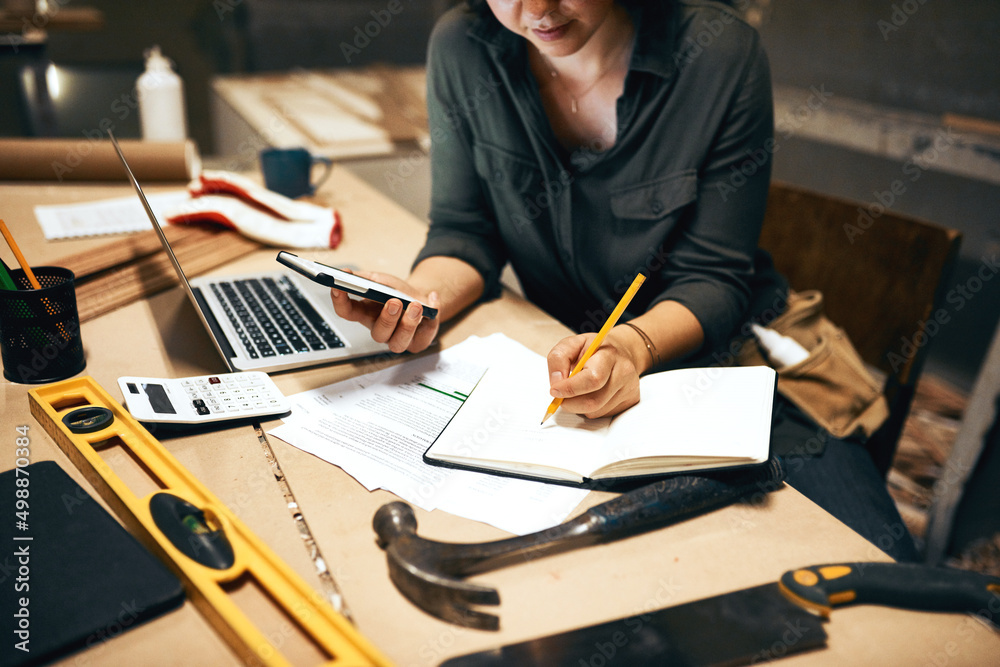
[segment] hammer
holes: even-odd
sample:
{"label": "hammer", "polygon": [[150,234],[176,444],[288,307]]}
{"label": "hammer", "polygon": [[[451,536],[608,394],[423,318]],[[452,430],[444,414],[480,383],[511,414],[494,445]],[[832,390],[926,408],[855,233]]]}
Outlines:
{"label": "hammer", "polygon": [[589,509],[567,522],[531,534],[484,543],[449,543],[430,540],[416,536],[417,521],[411,507],[403,502],[387,503],[376,512],[373,522],[379,545],[387,553],[389,576],[399,591],[415,605],[431,615],[458,625],[485,630],[499,630],[499,617],[474,609],[471,605],[499,605],[499,595],[495,589],[463,581],[462,577],[584,546],[616,540],[645,532],[724,506],[744,497],[765,494],[779,487],[785,478],[780,459],[773,458],[764,464],[732,470],[674,476],[637,488]]}

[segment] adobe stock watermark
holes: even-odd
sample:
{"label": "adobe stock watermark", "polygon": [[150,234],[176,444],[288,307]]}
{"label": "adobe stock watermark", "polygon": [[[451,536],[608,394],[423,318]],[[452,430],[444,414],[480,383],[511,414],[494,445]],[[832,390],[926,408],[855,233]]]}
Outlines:
{"label": "adobe stock watermark", "polygon": [[[388,0],[384,8],[370,11],[372,19],[361,26],[355,26],[352,43],[341,42],[339,46],[347,64],[351,64],[353,58],[360,55],[372,42],[380,36],[383,32],[405,8],[402,0]],[[407,5],[412,5],[413,0],[407,0]]]}
{"label": "adobe stock watermark", "polygon": [[931,138],[926,140],[918,153],[902,165],[901,171],[908,179],[894,179],[885,190],[873,190],[874,202],[857,208],[858,217],[854,223],[844,222],[843,229],[850,243],[854,244],[857,238],[861,236],[901,198],[906,194],[911,184],[919,180],[926,171],[944,154],[954,147],[960,138],[951,128],[942,128]]}
{"label": "adobe stock watermark", "polygon": [[755,482],[756,489],[746,494],[733,504],[728,512],[731,531],[735,534],[751,530],[757,526],[755,519],[759,511],[767,506],[770,497],[773,492],[779,489],[784,485],[783,477],[779,479],[761,480]]}
{"label": "adobe stock watermark", "polygon": [[647,246],[645,256],[630,270],[622,274],[613,284],[611,296],[605,299],[596,310],[588,309],[585,313],[585,320],[575,328],[579,333],[587,333],[599,331],[606,321],[609,315],[615,310],[621,297],[629,288],[639,273],[649,277],[660,271],[667,263],[669,259],[669,252],[665,246],[654,247]]}
{"label": "adobe stock watermark", "polygon": [[543,185],[543,189],[530,197],[526,196],[522,198],[523,207],[521,212],[510,215],[511,222],[520,227],[530,227],[543,213],[557,204],[562,196],[572,185],[575,179],[571,173],[565,170],[560,172],[557,178],[546,180]]}
{"label": "adobe stock watermark", "polygon": [[[678,50],[674,52],[673,57],[674,63],[679,69],[696,61],[725,31],[727,27],[741,21],[736,15],[722,10],[715,18],[702,21],[698,31],[692,36],[686,37]],[[749,0],[738,0],[732,5],[739,10],[746,9],[750,4]]]}
{"label": "adobe stock watermark", "polygon": [[790,138],[822,108],[835,94],[825,88],[825,84],[811,86],[807,98],[793,109],[775,122],[775,137],[768,137],[760,147],[744,149],[745,160],[730,166],[730,173],[726,181],[717,183],[715,187],[722,201],[726,202],[730,196],[748,183],[751,178],[768,165],[774,154],[780,150],[780,140]]}
{"label": "adobe stock watermark", "polygon": [[411,660],[408,664],[412,667],[421,667],[441,664],[444,660],[452,654],[459,638],[468,633],[470,629],[460,626],[449,626],[435,636],[429,637],[422,642],[417,650],[416,655],[419,660]]}
{"label": "adobe stock watermark", "polygon": [[990,601],[982,608],[976,612],[962,615],[960,620],[955,624],[953,638],[947,641],[937,649],[926,652],[921,667],[947,667],[953,664],[965,665],[970,664],[968,659],[959,659],[963,653],[963,649],[975,640],[995,635],[997,626],[993,625],[1000,616],[1000,596],[994,595]]}
{"label": "adobe stock watermark", "polygon": [[118,123],[123,122],[133,113],[138,111],[138,94],[137,89],[134,85],[130,91],[121,93],[118,97],[113,100],[109,107],[110,115],[104,117],[92,128],[81,131],[82,138],[70,147],[63,159],[54,161],[50,165],[56,180],[61,182],[67,174],[71,173],[83,163],[85,159],[91,155],[96,147],[100,146],[108,137],[108,131],[115,131]]}
{"label": "adobe stock watermark", "polygon": [[212,5],[213,9],[215,10],[220,22],[226,19],[228,15],[234,13],[238,6],[242,5],[243,0],[213,0]]}
{"label": "adobe stock watermark", "polygon": [[[443,110],[442,117],[444,124],[432,124],[430,131],[431,145],[441,145],[454,139],[455,133],[465,120],[471,118],[502,84],[498,79],[491,74],[477,76],[469,93]],[[389,189],[393,193],[422,166],[429,157],[421,150],[415,149],[395,162],[395,169],[384,171],[383,177]]]}
{"label": "adobe stock watermark", "polygon": [[232,171],[243,171],[251,168],[256,165],[261,151],[265,149],[282,145],[281,136],[289,126],[287,119],[292,116],[292,110],[281,104],[268,115],[267,123],[257,128],[255,132],[248,134],[235,148],[227,159],[223,170]]}
{"label": "adobe stock watermark", "polygon": [[770,662],[784,657],[804,640],[812,640],[813,636],[809,634],[810,628],[804,625],[801,619],[785,621],[785,628],[780,638],[772,643],[770,647],[760,651],[751,657],[748,664],[755,665]]}
{"label": "adobe stock watermark", "polygon": [[271,600],[276,610],[285,612],[280,622],[269,627],[265,635],[261,630],[263,638],[254,649],[254,654],[260,660],[252,660],[249,664],[259,664],[284,663],[288,658],[281,653],[287,647],[287,652],[291,655],[295,646],[312,646],[312,640],[304,629],[311,623],[317,606],[325,606],[327,601],[314,590],[310,590],[307,601],[297,600],[293,603],[281,603],[277,600]]}
{"label": "adobe stock watermark", "polygon": [[[72,0],[47,0],[43,3],[34,3],[36,10],[32,14],[30,18],[26,16],[21,17],[21,24],[20,37],[46,30],[52,20]],[[18,53],[20,43],[14,38],[15,32],[7,30],[7,45],[11,47],[14,54]]]}
{"label": "adobe stock watermark", "polygon": [[876,24],[884,41],[888,41],[891,35],[903,28],[906,24],[919,10],[929,0],[903,0],[901,3],[892,3],[888,18],[879,19]]}
{"label": "adobe stock watermark", "polygon": [[967,278],[950,289],[945,296],[945,301],[951,308],[939,308],[928,316],[926,320],[918,320],[916,330],[912,335],[901,337],[898,351],[888,352],[887,360],[894,372],[913,358],[919,350],[929,344],[951,320],[951,313],[961,311],[1000,271],[1000,261],[995,253],[991,256],[982,256],[977,270]]}
{"label": "adobe stock watermark", "polygon": [[826,104],[834,96],[833,92],[826,89],[825,84],[809,86],[809,95],[801,102],[775,122],[775,132],[783,139],[791,138],[798,130],[812,119]]}
{"label": "adobe stock watermark", "polygon": [[24,353],[16,356],[17,366],[14,372],[22,383],[34,381],[53,364],[58,368],[67,366],[63,353],[69,348],[77,348],[80,343],[78,335],[81,327],[76,320],[68,320],[60,334],[48,331],[42,331],[37,334],[46,342],[31,349],[30,354]]}
{"label": "adobe stock watermark", "polygon": [[588,656],[578,657],[576,665],[580,667],[607,667],[618,664],[626,664],[621,662],[629,646],[642,632],[653,618],[653,612],[669,605],[684,588],[671,577],[667,579],[662,578],[657,582],[658,587],[642,606],[642,610],[634,615],[624,618],[608,627],[604,636],[593,637],[593,652]]}
{"label": "adobe stock watermark", "polygon": [[[522,197],[522,208],[520,212],[512,214],[510,220],[519,227],[531,227],[544,212],[551,210],[567,200],[563,197],[577,180],[571,171],[561,169],[556,176],[545,180],[541,191]],[[572,154],[571,161],[576,170],[585,170],[610,148],[612,141],[607,137],[613,137],[616,131],[614,124],[606,124],[603,129],[582,144]]]}

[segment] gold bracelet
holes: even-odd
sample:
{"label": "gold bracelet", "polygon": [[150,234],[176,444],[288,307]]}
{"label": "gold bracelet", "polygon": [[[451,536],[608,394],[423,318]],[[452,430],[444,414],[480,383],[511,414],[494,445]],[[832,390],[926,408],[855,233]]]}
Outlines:
{"label": "gold bracelet", "polygon": [[649,336],[641,329],[636,325],[631,322],[622,323],[631,328],[638,333],[644,342],[649,353],[653,367],[657,366],[660,363],[658,351]]}

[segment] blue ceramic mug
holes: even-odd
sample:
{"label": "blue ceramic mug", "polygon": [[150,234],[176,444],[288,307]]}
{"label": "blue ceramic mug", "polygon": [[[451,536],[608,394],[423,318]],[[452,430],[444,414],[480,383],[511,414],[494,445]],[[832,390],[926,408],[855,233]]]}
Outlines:
{"label": "blue ceramic mug", "polygon": [[[331,174],[333,163],[330,158],[314,155],[304,148],[269,148],[261,151],[260,156],[261,167],[266,187],[273,191],[294,199],[306,195],[313,195]],[[317,181],[312,181],[313,165],[323,164],[325,168]]]}

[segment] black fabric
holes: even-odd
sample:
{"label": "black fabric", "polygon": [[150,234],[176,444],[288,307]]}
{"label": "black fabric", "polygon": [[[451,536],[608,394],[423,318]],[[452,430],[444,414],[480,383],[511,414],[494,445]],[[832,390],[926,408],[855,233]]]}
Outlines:
{"label": "black fabric", "polygon": [[780,394],[776,402],[772,431],[772,453],[780,455],[784,462],[787,483],[897,561],[916,562],[921,559],[912,537],[887,490],[886,481],[878,471],[861,438],[837,439],[813,422]]}
{"label": "black fabric", "polygon": [[[141,545],[53,461],[43,461],[0,473],[0,497],[5,508],[11,508],[0,527],[3,593],[0,597],[0,616],[4,640],[0,652],[0,665],[37,665],[78,649],[93,647],[145,621],[180,606],[185,596],[181,582],[155,557]],[[26,637],[28,653],[16,647]],[[16,634],[23,624],[28,635]],[[28,501],[19,510],[16,500]]]}

